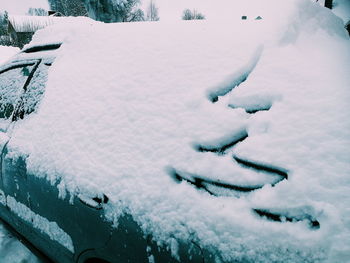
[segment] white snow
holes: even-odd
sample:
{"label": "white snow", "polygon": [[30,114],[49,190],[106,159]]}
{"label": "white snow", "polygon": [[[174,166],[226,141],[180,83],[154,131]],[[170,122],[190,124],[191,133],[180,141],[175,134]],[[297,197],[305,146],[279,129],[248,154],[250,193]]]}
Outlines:
{"label": "white snow", "polygon": [[[106,194],[111,202],[105,215],[117,225],[117,218],[123,212],[130,213],[146,233],[151,233],[156,241],[176,250],[176,239],[195,240],[200,246],[220,255],[223,261],[274,262],[347,262],[350,255],[350,164],[350,121],[348,117],[350,96],[350,55],[349,40],[341,20],[330,11],[308,0],[267,1],[280,12],[267,12],[261,21],[244,21],[234,18],[230,19],[169,23],[138,23],[105,25],[101,23],[78,23],[74,26],[57,25],[38,32],[30,46],[42,42],[64,42],[50,71],[45,94],[37,113],[18,123],[9,144],[11,150],[27,157],[28,171],[53,182],[61,179],[60,190],[73,193],[86,192],[97,195]],[[184,182],[177,184],[168,172],[175,170],[188,176],[196,175],[237,185],[267,183],[263,188],[244,195],[225,194],[215,197]],[[284,180],[272,187],[270,178],[260,178],[263,173],[240,166],[233,156],[278,168],[288,172],[288,180]],[[253,213],[251,209],[264,209],[296,218],[304,216],[320,222],[320,229],[310,229],[306,220],[295,222],[275,222],[264,219]],[[196,151],[196,145],[213,146],[228,141],[242,131],[248,132],[248,138],[223,154]],[[271,108],[251,115],[244,110],[260,108]],[[247,76],[247,80],[231,91],[234,85]],[[218,102],[212,103],[217,94]]]}
{"label": "white snow", "polygon": [[56,222],[52,222],[45,218],[39,215],[34,213],[30,208],[23,204],[19,202],[17,202],[15,198],[11,196],[7,196],[6,201],[7,201],[7,205],[12,212],[25,221],[29,223],[33,224],[33,227],[39,230],[43,233],[47,235],[50,239],[57,242],[66,248],[74,254],[74,249],[73,242],[70,236],[62,229],[59,226]]}
{"label": "white snow", "polygon": [[2,64],[6,62],[10,57],[15,55],[18,51],[19,53],[19,48],[14,47],[0,46],[0,64]]}
{"label": "white snow", "polygon": [[14,28],[16,32],[34,32],[37,30],[42,29],[48,26],[56,24],[64,24],[66,28],[67,26],[68,28],[69,24],[74,23],[77,21],[85,21],[86,23],[91,20],[90,19],[86,17],[65,17],[43,16],[39,16],[19,15],[10,15],[9,20]]}

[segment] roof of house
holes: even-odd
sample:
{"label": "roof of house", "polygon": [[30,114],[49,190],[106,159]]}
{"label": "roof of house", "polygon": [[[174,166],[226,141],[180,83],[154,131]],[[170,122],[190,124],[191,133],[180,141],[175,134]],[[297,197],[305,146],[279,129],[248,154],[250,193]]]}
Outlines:
{"label": "roof of house", "polygon": [[12,26],[14,30],[18,33],[30,32],[34,32],[45,27],[50,25],[70,21],[72,21],[76,18],[72,17],[67,17],[45,16],[37,16],[15,15],[10,15],[9,18],[9,22]]}

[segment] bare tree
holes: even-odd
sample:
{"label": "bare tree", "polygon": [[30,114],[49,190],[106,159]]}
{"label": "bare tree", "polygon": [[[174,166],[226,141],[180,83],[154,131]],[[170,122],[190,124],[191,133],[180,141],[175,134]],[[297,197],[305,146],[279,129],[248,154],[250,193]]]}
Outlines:
{"label": "bare tree", "polygon": [[141,0],[123,0],[125,1],[117,0],[112,0],[113,3],[114,1],[114,6],[115,12],[119,14],[121,17],[121,21],[119,22],[129,22],[140,21],[144,21],[144,13],[141,9],[135,8],[139,5],[140,1]]}
{"label": "bare tree", "polygon": [[159,20],[158,11],[158,7],[156,6],[154,1],[152,0],[149,3],[148,7],[147,8],[147,14],[146,12],[147,21],[157,21]]}
{"label": "bare tree", "polygon": [[194,19],[199,20],[204,20],[205,18],[205,17],[202,13],[198,12],[195,8],[193,11],[193,15]]}
{"label": "bare tree", "polygon": [[33,16],[46,16],[48,15],[48,11],[42,8],[29,8],[29,9],[27,13],[28,15]]}
{"label": "bare tree", "polygon": [[192,17],[192,13],[190,9],[185,9],[183,12],[182,19],[185,20],[190,20],[194,19]]}
{"label": "bare tree", "polygon": [[123,22],[132,22],[145,21],[145,18],[143,10],[140,9],[136,9],[136,10],[130,13]]}
{"label": "bare tree", "polygon": [[190,9],[185,9],[183,12],[182,19],[185,20],[201,20],[205,19],[205,16],[201,13],[199,12],[195,9],[194,8],[192,12]]}

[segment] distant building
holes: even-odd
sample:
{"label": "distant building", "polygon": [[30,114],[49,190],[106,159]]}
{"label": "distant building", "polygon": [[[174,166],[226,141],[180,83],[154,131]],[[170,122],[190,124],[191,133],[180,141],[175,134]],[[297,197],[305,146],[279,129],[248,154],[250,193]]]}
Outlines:
{"label": "distant building", "polygon": [[8,33],[11,39],[12,43],[21,48],[26,44],[30,42],[34,33],[38,30],[55,23],[53,18],[45,16],[9,16],[8,23]]}
{"label": "distant building", "polygon": [[[12,45],[22,48],[23,46],[31,41],[32,37],[36,31],[44,28],[53,24],[66,23],[70,24],[82,19],[77,17],[70,17],[60,16],[60,13],[56,12],[54,16],[24,16],[10,15],[8,19],[8,27],[7,29],[9,37],[10,35]],[[84,17],[85,21],[90,21],[90,19]]]}

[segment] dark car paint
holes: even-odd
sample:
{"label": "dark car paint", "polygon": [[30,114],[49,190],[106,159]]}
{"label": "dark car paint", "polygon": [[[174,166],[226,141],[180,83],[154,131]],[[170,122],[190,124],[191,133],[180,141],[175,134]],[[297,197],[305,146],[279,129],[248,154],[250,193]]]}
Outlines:
{"label": "dark car paint", "polygon": [[[149,262],[152,256],[156,262],[187,262],[200,263],[204,262],[203,255],[207,255],[207,262],[213,261],[207,250],[203,252],[195,242],[188,240],[179,243],[178,259],[171,253],[170,249],[159,246],[153,241],[151,236],[145,236],[141,229],[130,215],[124,215],[119,219],[117,229],[105,219],[103,207],[108,204],[108,197],[102,201],[91,196],[91,201],[98,205],[92,206],[77,196],[68,195],[64,198],[59,198],[59,191],[57,187],[59,181],[51,182],[47,179],[38,177],[27,172],[25,157],[12,157],[8,155],[7,142],[1,150],[1,161],[0,190],[4,191],[5,195],[14,197],[16,201],[25,205],[38,215],[52,222],[56,222],[72,239],[74,246],[74,254],[58,242],[50,239],[50,237],[11,211],[8,206],[0,205],[0,217],[31,244],[54,262],[61,263],[73,263],[98,262],[98,258],[112,263],[117,262],[131,262],[136,263]],[[15,125],[16,121],[25,117],[26,115],[15,110],[11,125]],[[39,64],[51,65],[52,62],[38,59],[34,71],[30,73],[32,78]],[[28,61],[22,60],[23,65],[33,62],[33,58]],[[30,78],[25,86],[29,84]]]}
{"label": "dark car paint", "polygon": [[198,263],[202,263],[204,262],[202,250],[195,243],[189,242],[180,242],[178,253],[179,258],[174,257],[170,250],[163,247],[159,246],[153,241],[151,236],[145,236],[141,229],[131,216],[126,214],[119,219],[118,223],[118,227],[113,230],[112,238],[111,239],[106,246],[98,250],[93,250],[87,251],[79,257],[78,263],[83,263],[89,258],[95,257],[102,258],[111,262],[130,262],[134,263],[141,262],[152,262],[151,258],[152,256],[155,262],[161,262],[174,263],[179,262]]}
{"label": "dark car paint", "polygon": [[[154,257],[155,262],[167,262],[171,263],[180,262],[204,262],[203,253],[199,246],[192,242],[180,242],[178,254],[180,258],[178,260],[172,255],[170,250],[159,246],[152,240],[151,236],[145,236],[138,224],[134,221],[130,215],[125,215],[120,218],[118,222],[118,228],[113,228],[111,223],[104,220],[104,209],[95,209],[84,204],[79,198],[75,196],[72,203],[69,202],[70,196],[68,196],[64,199],[58,198],[59,194],[57,187],[57,183],[53,186],[47,179],[37,177],[26,173],[26,182],[28,186],[29,199],[28,199],[31,210],[37,214],[47,218],[49,221],[58,222],[60,227],[71,236],[74,243],[75,253],[73,254],[59,243],[50,239],[50,237],[15,215],[16,214],[12,214],[4,220],[8,222],[22,235],[39,250],[50,258],[53,262],[62,263],[66,263],[74,262],[83,263],[92,258],[97,258],[106,260],[109,262],[131,262],[135,263],[148,262],[151,255]],[[23,177],[25,169],[25,163],[21,158],[16,160],[8,159],[5,154],[3,165],[7,178]]]}

